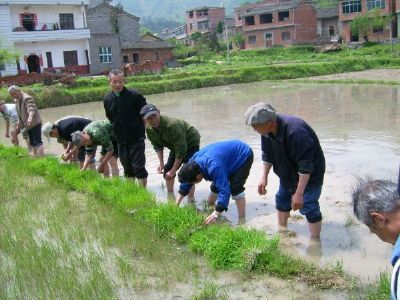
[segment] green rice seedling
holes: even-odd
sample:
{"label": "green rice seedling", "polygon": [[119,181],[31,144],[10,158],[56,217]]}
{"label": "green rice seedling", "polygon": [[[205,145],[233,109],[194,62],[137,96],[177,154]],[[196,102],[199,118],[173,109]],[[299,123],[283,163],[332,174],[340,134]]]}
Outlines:
{"label": "green rice seedling", "polygon": [[381,272],[379,278],[376,282],[374,282],[367,286],[365,296],[366,299],[377,300],[381,300],[390,299],[390,274],[387,272]]}
{"label": "green rice seedling", "polygon": [[203,230],[203,218],[195,212],[197,211],[190,207],[184,207],[180,208],[170,202],[166,204],[160,204],[159,206],[140,212],[139,213],[139,217],[143,218],[147,223],[152,225],[161,236],[170,236],[180,242],[187,242],[189,238],[194,232]]}
{"label": "green rice seedling", "polygon": [[202,284],[200,292],[198,294],[191,297],[192,300],[215,300],[220,299],[218,300],[228,299],[226,293],[220,291],[222,290],[217,286],[217,284],[211,281],[206,281]]}
{"label": "green rice seedling", "polygon": [[246,268],[247,261],[246,258],[246,254],[262,247],[268,242],[264,234],[255,230],[247,230],[243,228],[233,228],[226,225],[221,226],[212,226],[203,231],[194,232],[189,242],[189,247],[193,250],[204,254],[209,259],[212,266],[216,268],[221,268],[225,269],[229,268],[236,269],[241,269]]}
{"label": "green rice seedling", "polygon": [[[104,268],[104,263],[98,256],[109,252],[104,250],[117,245],[134,253],[146,253],[147,257],[166,265],[171,261],[171,266],[164,268],[169,272],[177,263],[165,258],[172,255],[168,251],[164,254],[164,248],[177,247],[174,243],[168,246],[172,239],[180,243],[187,242],[191,250],[204,254],[214,268],[243,270],[247,272],[263,272],[284,278],[300,278],[304,282],[321,287],[348,287],[348,278],[336,270],[328,269],[322,270],[301,260],[285,254],[281,251],[276,238],[268,239],[263,232],[241,228],[233,228],[226,225],[218,226],[203,226],[203,217],[190,207],[180,208],[173,204],[157,204],[154,197],[144,189],[129,181],[120,179],[109,180],[100,177],[94,172],[80,172],[71,165],[59,164],[58,160],[53,158],[31,159],[14,149],[0,147],[0,155],[7,154],[7,159],[0,161],[6,168],[5,174],[11,170],[15,174],[11,181],[4,184],[18,194],[11,194],[13,200],[9,206],[16,213],[20,212],[18,221],[22,224],[31,224],[32,217],[25,212],[36,212],[35,220],[47,220],[42,215],[44,206],[47,216],[51,216],[53,221],[47,221],[46,225],[45,236],[58,236],[56,247],[43,248],[45,258],[54,259],[51,251],[61,251],[67,256],[75,251],[69,245],[70,241],[76,241],[77,249],[81,249],[88,242],[92,250],[90,257],[93,265],[100,264],[103,272],[93,274],[98,282],[109,279],[109,268]],[[116,259],[117,253],[108,257],[108,264],[115,265],[117,270],[129,270],[128,274],[116,276],[136,280],[139,285],[145,280],[143,276],[139,277],[131,275],[138,272],[146,276],[155,276],[154,270],[144,266],[139,270],[126,260]],[[32,231],[21,229],[19,241],[33,244],[32,238],[23,238],[25,234],[32,235]],[[25,187],[27,178],[31,180],[30,190],[36,191],[33,198],[26,190],[17,187]],[[189,259],[182,259],[182,267],[198,270]],[[104,235],[96,239],[91,238],[91,230],[104,232]],[[80,215],[91,207],[95,208],[97,213],[92,212],[83,219]],[[135,241],[132,246],[131,236],[132,228],[135,228]],[[119,220],[130,220],[131,225],[119,224]],[[104,216],[100,217],[97,210],[103,206]],[[109,285],[114,288],[121,284],[120,280]],[[57,225],[57,221],[68,224],[67,228]],[[19,230],[20,226],[2,225],[8,228],[13,228]],[[25,263],[28,269],[31,262],[27,256]],[[9,220],[9,214],[5,214],[0,220]],[[86,268],[87,258],[83,266],[79,265],[73,268]],[[68,261],[72,258],[62,256],[61,261]],[[9,239],[13,234],[10,230],[5,238]],[[185,252],[184,248],[175,253],[179,255]],[[131,244],[123,244],[126,238]],[[90,289],[86,295],[93,296]],[[103,295],[109,295],[107,289]],[[80,286],[79,291],[86,290]],[[3,212],[6,208],[0,206]]]}

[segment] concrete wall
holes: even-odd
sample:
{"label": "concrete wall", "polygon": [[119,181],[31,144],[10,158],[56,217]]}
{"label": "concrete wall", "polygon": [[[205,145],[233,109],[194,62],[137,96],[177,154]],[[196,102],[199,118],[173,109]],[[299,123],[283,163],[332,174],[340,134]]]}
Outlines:
{"label": "concrete wall", "polygon": [[46,52],[51,52],[52,56],[53,68],[61,68],[65,67],[64,62],[64,58],[63,51],[77,51],[78,61],[78,66],[81,65],[87,66],[87,61],[86,57],[85,50],[88,50],[88,45],[87,40],[77,40],[73,41],[69,41],[58,41],[35,43],[15,43],[15,46],[20,54],[20,67],[23,72],[28,70],[28,67],[25,58],[33,54],[37,55],[39,57],[41,64],[41,71],[48,68],[46,56]]}
{"label": "concrete wall", "polygon": [[[91,38],[89,41],[90,46],[91,74],[99,74],[112,69],[121,68],[122,64],[121,43],[126,42],[135,42],[139,40],[139,18],[128,15],[123,12],[118,12],[106,5],[102,5],[94,9],[89,11],[87,17],[88,26],[91,31]],[[99,47],[112,47],[112,63],[100,63],[99,52]],[[118,23],[118,35],[115,31],[110,21],[111,15],[115,14],[117,12]]]}
{"label": "concrete wall", "polygon": [[22,13],[29,13],[37,15],[37,21],[36,30],[41,30],[44,24],[49,29],[53,29],[53,24],[57,23],[59,25],[60,21],[59,16],[60,13],[72,13],[74,17],[74,24],[76,29],[81,28],[86,28],[85,19],[85,6],[65,5],[38,5],[30,6],[27,10],[25,5],[12,5],[10,7],[12,23],[12,28],[21,27],[19,15]]}

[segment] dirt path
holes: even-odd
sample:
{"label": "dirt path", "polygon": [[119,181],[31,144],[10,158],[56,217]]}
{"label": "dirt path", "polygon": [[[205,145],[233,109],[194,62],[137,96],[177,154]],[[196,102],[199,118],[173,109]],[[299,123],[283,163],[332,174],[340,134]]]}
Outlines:
{"label": "dirt path", "polygon": [[356,80],[366,80],[389,81],[396,81],[400,83],[400,69],[374,69],[371,70],[356,72],[341,73],[321,76],[315,76],[307,78],[307,80],[343,80],[347,79]]}

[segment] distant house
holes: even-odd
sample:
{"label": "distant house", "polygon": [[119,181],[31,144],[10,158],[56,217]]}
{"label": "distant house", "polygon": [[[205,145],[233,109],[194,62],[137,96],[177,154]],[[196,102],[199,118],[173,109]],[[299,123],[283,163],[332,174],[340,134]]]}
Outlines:
{"label": "distant house", "polygon": [[341,25],[338,18],[339,15],[338,6],[326,8],[317,8],[317,34],[320,42],[324,43],[325,42],[329,42],[333,36],[338,35],[341,31]]}
{"label": "distant house", "polygon": [[[396,11],[395,2],[391,0],[352,0],[342,1],[339,2],[339,20],[342,29],[341,32],[343,40],[347,42],[360,40],[363,38],[356,35],[351,32],[351,23],[357,16],[366,14],[375,11],[381,16],[385,16],[396,15]],[[387,39],[391,37],[395,37],[397,28],[394,22],[387,26],[379,28],[374,28],[368,36],[370,41],[376,41],[380,39]]]}
{"label": "distant house", "polygon": [[138,41],[130,42],[122,42],[122,49],[123,63],[128,63],[139,64],[148,61],[160,61],[166,64],[174,61],[173,46],[168,42],[156,36],[149,33],[145,33],[147,34],[142,35]]}
{"label": "distant house", "polygon": [[158,37],[164,40],[173,38],[177,40],[179,43],[184,44],[189,44],[189,38],[188,38],[186,25],[182,25],[172,29],[166,28],[157,34]]}
{"label": "distant house", "polygon": [[71,0],[67,1],[37,0],[33,1],[23,0],[7,0],[0,3],[0,39],[2,48],[8,48],[18,53],[19,57],[16,63],[0,66],[0,72],[1,76],[30,73],[52,72],[72,72],[80,74],[89,74],[89,57],[88,52],[89,48],[88,41],[90,37],[90,31],[87,26],[86,19],[86,6],[90,0]]}
{"label": "distant house", "polygon": [[125,43],[133,43],[139,41],[139,18],[125,11],[104,2],[88,10],[87,22],[91,32],[91,37],[89,41],[91,67],[90,65],[91,74],[98,74],[109,71],[113,69],[121,69],[123,61],[121,45]]}
{"label": "distant house", "polygon": [[188,36],[189,36],[196,32],[200,32],[204,34],[210,33],[214,31],[217,27],[219,22],[224,22],[225,18],[225,7],[209,7],[203,6],[205,7],[201,7],[192,9],[186,11],[186,18],[185,16],[186,24],[186,31]]}
{"label": "distant house", "polygon": [[237,31],[241,31],[245,37],[245,49],[273,47],[275,45],[282,45],[287,46],[302,43],[314,43],[317,39],[317,15],[313,0],[289,0],[285,1],[275,0],[269,0],[243,6],[235,9],[235,20]]}

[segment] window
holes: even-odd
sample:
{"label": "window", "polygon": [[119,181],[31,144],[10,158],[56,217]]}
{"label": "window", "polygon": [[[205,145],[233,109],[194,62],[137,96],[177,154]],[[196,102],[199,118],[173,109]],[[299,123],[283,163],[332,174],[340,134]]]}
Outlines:
{"label": "window", "polygon": [[189,14],[189,18],[193,18],[193,11],[190,11]]}
{"label": "window", "polygon": [[67,14],[59,14],[60,25],[60,29],[64,29],[65,30],[70,29],[74,29],[74,21],[73,14],[69,14],[71,13]]}
{"label": "window", "polygon": [[78,65],[77,53],[76,49],[75,51],[65,51],[63,52],[64,58],[64,64],[66,67],[69,66],[74,66]]}
{"label": "window", "polygon": [[112,61],[112,54],[111,47],[99,47],[99,53],[100,63],[111,63]]}
{"label": "window", "polygon": [[209,28],[209,24],[208,20],[206,21],[201,21],[197,23],[197,28],[200,30],[208,29]]}
{"label": "window", "polygon": [[278,12],[278,20],[281,21],[287,21],[289,18],[289,11],[280,11],[282,12]]}
{"label": "window", "polygon": [[272,14],[263,14],[261,15],[260,16],[260,24],[271,23],[273,22],[273,18]]}
{"label": "window", "polygon": [[123,63],[129,63],[129,59],[127,55],[123,55]]}
{"label": "window", "polygon": [[36,14],[32,14],[27,13],[23,14],[20,14],[20,23],[23,28],[27,31],[34,31],[36,26],[37,20]]}
{"label": "window", "polygon": [[272,40],[272,33],[265,33],[265,40]]}
{"label": "window", "polygon": [[133,53],[132,55],[133,63],[135,64],[139,64],[140,62],[140,58],[138,53]]}
{"label": "window", "polygon": [[285,31],[287,32],[283,32],[281,33],[282,37],[282,41],[287,41],[291,39],[290,35],[290,31]]}
{"label": "window", "polygon": [[50,52],[46,52],[47,63],[47,67],[49,68],[53,68],[52,55],[52,53]]}
{"label": "window", "polygon": [[247,16],[249,17],[245,17],[245,25],[255,25],[255,23],[254,16]]}
{"label": "window", "polygon": [[251,44],[255,44],[256,42],[256,36],[249,36],[248,39],[248,43]]}
{"label": "window", "polygon": [[384,9],[385,7],[385,0],[367,0],[367,9],[368,11],[376,9]]}
{"label": "window", "polygon": [[334,26],[332,25],[330,26],[329,27],[329,36],[333,36],[335,33]]}
{"label": "window", "polygon": [[348,1],[343,1],[342,4],[342,10],[343,14],[345,14],[361,12],[361,0],[352,0]]}
{"label": "window", "polygon": [[373,33],[377,34],[381,34],[385,31],[384,30],[383,26],[374,26],[373,29]]}

